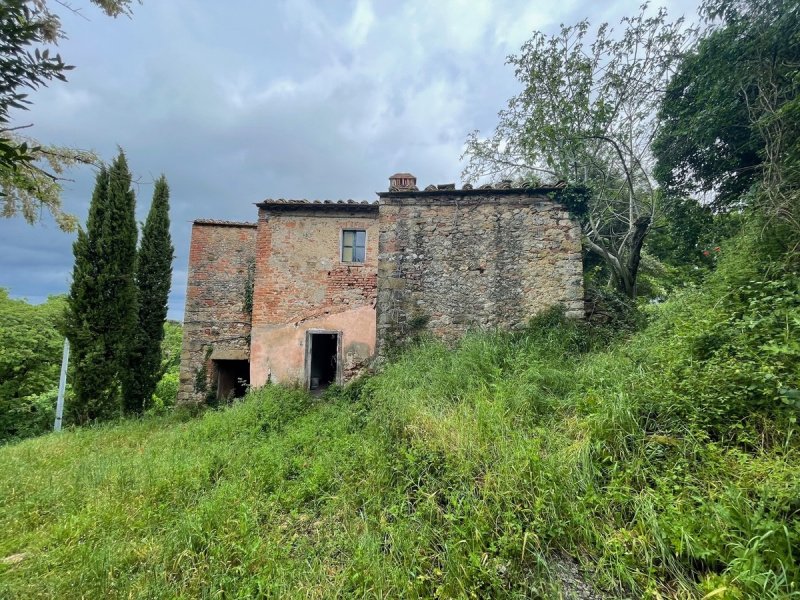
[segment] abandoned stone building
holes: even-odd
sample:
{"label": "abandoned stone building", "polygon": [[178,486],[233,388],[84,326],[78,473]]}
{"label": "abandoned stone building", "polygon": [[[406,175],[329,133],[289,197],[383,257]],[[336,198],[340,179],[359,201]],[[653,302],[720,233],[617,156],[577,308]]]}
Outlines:
{"label": "abandoned stone building", "polygon": [[257,204],[257,223],[202,220],[193,222],[188,273],[179,402],[200,402],[242,395],[247,385],[260,386],[268,382],[296,384],[312,389],[345,382],[410,334],[425,330],[451,343],[470,330],[520,327],[540,310],[560,303],[572,317],[584,314],[580,225],[556,199],[556,188],[514,189],[509,183],[457,189],[451,184],[418,189],[413,175],[401,172],[391,177],[389,191],[378,193],[378,201],[265,200]]}

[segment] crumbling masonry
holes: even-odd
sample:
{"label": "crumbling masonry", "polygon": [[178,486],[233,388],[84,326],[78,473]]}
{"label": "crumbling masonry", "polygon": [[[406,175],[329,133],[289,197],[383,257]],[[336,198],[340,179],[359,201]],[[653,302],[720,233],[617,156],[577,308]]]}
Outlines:
{"label": "crumbling masonry", "polygon": [[452,343],[469,330],[521,328],[537,311],[561,304],[570,316],[583,316],[582,260],[579,223],[557,201],[557,188],[517,189],[507,183],[457,190],[453,184],[417,190],[415,177],[403,172],[390,178],[390,191],[379,193],[379,202],[268,200],[258,203],[258,223],[199,220],[193,223],[186,302],[179,402],[185,403],[214,401],[243,393],[246,385],[261,386],[268,382],[299,384],[311,390],[346,381],[409,336],[425,331]]}

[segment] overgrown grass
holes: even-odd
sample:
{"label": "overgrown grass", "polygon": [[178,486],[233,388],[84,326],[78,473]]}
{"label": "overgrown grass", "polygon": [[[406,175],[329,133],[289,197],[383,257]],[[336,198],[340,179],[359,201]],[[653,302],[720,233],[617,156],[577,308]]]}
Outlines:
{"label": "overgrown grass", "polygon": [[546,313],[523,333],[469,336],[454,351],[430,341],[408,351],[381,373],[314,401],[300,391],[270,386],[251,394],[243,403],[193,419],[159,418],[47,436],[0,449],[0,558],[23,553],[21,560],[0,565],[0,597],[297,597],[488,598],[559,597],[558,556],[574,556],[586,566],[586,578],[612,597],[800,598],[800,453],[792,391],[800,388],[798,339],[800,312],[796,277],[734,266],[720,271],[703,290],[689,290],[650,312],[651,325],[637,335],[608,344],[605,332]]}

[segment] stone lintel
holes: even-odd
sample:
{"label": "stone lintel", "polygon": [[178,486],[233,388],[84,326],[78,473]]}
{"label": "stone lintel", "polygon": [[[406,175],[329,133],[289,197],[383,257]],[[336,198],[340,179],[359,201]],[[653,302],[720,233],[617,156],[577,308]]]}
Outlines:
{"label": "stone lintel", "polygon": [[243,348],[224,348],[214,347],[210,357],[211,360],[249,360],[249,353],[247,349]]}

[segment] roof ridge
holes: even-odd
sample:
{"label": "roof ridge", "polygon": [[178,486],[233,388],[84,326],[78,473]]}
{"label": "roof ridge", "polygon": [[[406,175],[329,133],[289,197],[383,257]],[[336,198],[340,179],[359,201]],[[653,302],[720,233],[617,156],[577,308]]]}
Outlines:
{"label": "roof ridge", "polygon": [[317,205],[324,204],[351,205],[356,204],[363,205],[376,204],[376,201],[372,200],[359,200],[347,199],[333,200],[327,199],[323,200],[315,199],[296,199],[274,198],[267,198],[255,204],[306,204]]}
{"label": "roof ridge", "polygon": [[224,220],[210,219],[206,219],[202,218],[193,220],[192,223],[196,225],[213,225],[232,226],[253,227],[257,227],[257,222],[241,221]]}

